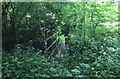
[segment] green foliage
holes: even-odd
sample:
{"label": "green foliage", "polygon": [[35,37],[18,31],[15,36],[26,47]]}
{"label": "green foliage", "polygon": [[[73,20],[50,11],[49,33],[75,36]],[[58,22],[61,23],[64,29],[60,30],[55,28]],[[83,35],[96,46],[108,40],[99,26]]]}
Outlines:
{"label": "green foliage", "polygon": [[[60,3],[54,2],[56,3],[51,3],[45,2],[47,3],[4,3],[2,4],[3,10],[2,18],[3,20],[2,25],[3,23],[3,49],[7,51],[9,51],[13,48],[14,48],[16,44],[19,44],[30,45],[36,48],[40,48],[38,46],[38,44],[41,44],[45,40],[55,33],[56,33],[64,27],[67,27],[67,31],[70,27],[71,35],[69,36],[78,35],[81,40],[81,43],[85,44],[84,43],[93,37],[98,35],[102,33],[106,33],[106,26],[104,27],[100,27],[100,24],[103,23],[108,22],[113,23],[111,22],[117,21],[117,7],[115,3],[109,2],[103,3],[91,2],[71,3]],[[62,37],[62,40],[64,40],[64,37]],[[113,16],[108,16],[110,15],[115,15]],[[76,37],[76,39],[74,42],[78,39]],[[69,25],[69,27],[65,26],[68,25]],[[30,43],[28,42],[33,41]],[[20,17],[15,17],[18,16]],[[8,41],[9,39],[9,43]]]}
{"label": "green foliage", "polygon": [[[3,78],[14,78],[12,79],[21,78],[25,78],[54,77],[81,77],[86,78],[95,77],[99,78],[102,77],[106,78],[111,77],[120,77],[119,73],[120,71],[120,64],[118,51],[119,49],[118,45],[119,41],[118,33],[119,33],[118,27],[114,22],[118,21],[117,16],[118,15],[116,3],[112,2],[107,2],[103,3],[99,2],[85,2],[71,3],[57,2],[51,3],[47,2],[33,3],[13,3],[11,2],[7,3],[3,2],[5,3],[2,3],[3,12],[2,10],[3,40],[3,74]],[[53,62],[48,62],[47,57],[51,52],[57,45],[58,41],[66,41],[67,50],[65,54],[63,54],[62,62],[52,61]],[[43,51],[52,44],[55,39],[57,42],[53,44],[53,45],[49,50],[51,51],[42,54],[41,50]],[[69,33],[65,35],[65,34],[60,31],[64,30]],[[54,35],[51,39],[47,41],[46,38],[47,40],[50,36]],[[53,34],[58,34],[56,35]]]}
{"label": "green foliage", "polygon": [[59,62],[53,62],[51,63],[47,61],[47,58],[46,58],[42,55],[27,51],[28,52],[22,53],[18,50],[20,49],[15,48],[17,49],[14,49],[14,55],[13,53],[11,54],[3,53],[3,78],[7,78],[6,77],[17,79],[15,78],[29,78],[27,77],[32,78],[47,77],[53,77],[62,76],[60,77],[64,76],[62,77],[67,76],[72,76],[72,74],[66,69],[61,65],[57,63]]}
{"label": "green foliage", "polygon": [[[69,63],[65,65],[70,69],[72,68],[73,69],[73,73],[77,75],[73,75],[76,76],[82,77],[80,76],[87,77],[100,77],[98,78],[103,77],[107,78],[110,77],[119,77],[120,68],[119,59],[118,60],[119,56],[118,51],[119,51],[118,44],[118,39],[110,36],[101,36],[97,38],[97,40],[94,38],[93,38],[86,43],[88,45],[84,46],[79,46],[77,47],[73,46],[70,48],[75,49],[71,52],[74,54],[67,56],[66,57],[66,62],[67,62]],[[78,72],[79,74],[79,75],[77,74]],[[80,75],[81,74],[83,75]]]}
{"label": "green foliage", "polygon": [[62,35],[58,38],[60,38],[60,42],[65,41],[65,37],[66,36]]}
{"label": "green foliage", "polygon": [[[63,55],[63,63],[59,63],[56,61],[48,62],[46,57],[43,55],[35,52],[33,48],[30,47],[24,52],[20,50],[19,45],[13,50],[11,52],[13,53],[9,53],[3,52],[3,78],[10,77],[15,79],[18,78],[30,78],[49,77],[79,77],[83,78],[95,77],[102,77],[106,78],[111,77],[118,77],[119,75],[120,69],[118,57],[118,49],[116,49],[116,44],[118,43],[112,43],[112,48],[111,46],[111,42],[118,42],[113,38],[110,39],[108,36],[109,41],[110,40],[112,41],[110,42],[102,39],[107,39],[107,36],[106,38],[102,38],[96,41],[95,39],[91,39],[91,40],[88,44],[88,46],[82,48],[86,49],[88,50],[83,50],[82,53],[74,50],[74,54],[70,55],[68,53]],[[92,49],[89,49],[90,48]]]}

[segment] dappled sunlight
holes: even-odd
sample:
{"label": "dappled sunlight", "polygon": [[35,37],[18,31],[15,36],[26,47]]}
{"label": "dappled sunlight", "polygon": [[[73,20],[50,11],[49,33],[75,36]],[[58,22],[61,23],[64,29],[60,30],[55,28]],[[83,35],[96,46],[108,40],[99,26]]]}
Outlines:
{"label": "dappled sunlight", "polygon": [[[43,0],[39,0],[40,2],[33,3],[33,2],[24,2],[19,3],[15,2],[14,3],[10,2],[8,3],[6,2],[2,3],[2,35],[3,33],[2,40],[2,76],[4,79],[8,78],[17,79],[15,78],[25,79],[30,78],[34,79],[44,77],[66,77],[91,78],[116,78],[120,77],[119,71],[120,65],[120,56],[119,51],[120,49],[118,45],[119,43],[119,28],[120,26],[118,16],[118,6],[116,0],[102,0],[103,2],[96,0],[69,0],[69,2],[65,2],[66,0],[62,2],[56,2],[57,0],[52,1],[52,0],[47,1],[43,3]],[[1,78],[1,72],[0,75]],[[1,68],[1,63],[0,66]]]}

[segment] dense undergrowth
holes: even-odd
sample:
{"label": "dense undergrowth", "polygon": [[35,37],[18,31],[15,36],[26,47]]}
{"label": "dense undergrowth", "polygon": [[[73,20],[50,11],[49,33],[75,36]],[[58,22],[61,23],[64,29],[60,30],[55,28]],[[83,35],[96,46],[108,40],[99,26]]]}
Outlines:
{"label": "dense undergrowth", "polygon": [[[22,3],[14,2],[4,2],[0,5],[2,5],[2,51],[3,49],[2,58],[2,77],[6,79],[6,78],[19,79],[27,79],[28,77],[31,79],[43,77],[75,77],[88,78],[92,77],[101,78],[101,77],[109,79],[109,77],[115,78],[120,76],[120,62],[119,45],[118,47],[119,42],[118,40],[120,39],[118,34],[120,34],[119,29],[119,24],[116,23],[120,21],[118,17],[119,13],[118,8],[119,8],[118,3],[110,0],[105,1],[95,2],[96,1],[91,2],[87,1],[83,2],[44,2],[39,2],[35,3],[31,2],[20,2]],[[49,54],[59,45],[61,45],[60,54],[64,48],[68,48],[67,49],[64,54],[61,55],[62,57],[60,62],[54,61],[49,62],[48,60]],[[66,43],[66,47],[65,45],[64,41]],[[58,51],[54,53],[58,53]]]}
{"label": "dense undergrowth", "polygon": [[[118,39],[110,36],[106,37],[104,37],[99,39],[99,40],[92,39],[87,42],[89,44],[86,46],[81,46],[82,48],[86,48],[81,52],[79,51],[80,47],[76,50],[75,49],[73,53],[74,54],[68,55],[70,54],[65,54],[62,59],[64,61],[60,63],[56,61],[50,62],[48,62],[47,57],[46,57],[43,55],[35,52],[32,47],[30,47],[24,52],[21,50],[20,50],[19,46],[16,46],[11,52],[13,53],[7,53],[3,52],[3,78],[10,77],[15,79],[18,78],[26,78],[31,77],[29,78],[46,77],[85,77],[98,77],[96,78],[102,77],[106,78],[111,77],[120,77],[119,73],[120,71],[120,65],[118,57]],[[74,47],[72,48],[74,49]]]}

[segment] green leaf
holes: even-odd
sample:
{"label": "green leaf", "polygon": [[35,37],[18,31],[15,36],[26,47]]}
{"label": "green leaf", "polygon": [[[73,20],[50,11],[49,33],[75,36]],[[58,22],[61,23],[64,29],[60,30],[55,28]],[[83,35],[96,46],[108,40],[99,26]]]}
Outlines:
{"label": "green leaf", "polygon": [[63,35],[62,35],[58,38],[60,38],[60,42],[65,41],[65,38],[67,38]]}

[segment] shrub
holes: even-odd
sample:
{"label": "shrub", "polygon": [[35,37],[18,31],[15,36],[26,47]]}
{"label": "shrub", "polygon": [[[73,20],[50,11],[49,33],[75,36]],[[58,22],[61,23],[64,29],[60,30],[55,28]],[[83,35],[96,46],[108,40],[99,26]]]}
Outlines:
{"label": "shrub", "polygon": [[63,76],[63,77],[66,76],[72,76],[72,74],[65,68],[57,62],[51,62],[51,63],[46,60],[48,59],[43,56],[45,55],[42,55],[30,52],[21,53],[19,50],[20,49],[13,49],[15,50],[11,52],[13,53],[5,53],[4,51],[3,56],[3,78],[7,78],[6,77],[17,79],[15,78],[31,78],[44,77],[48,77]]}

